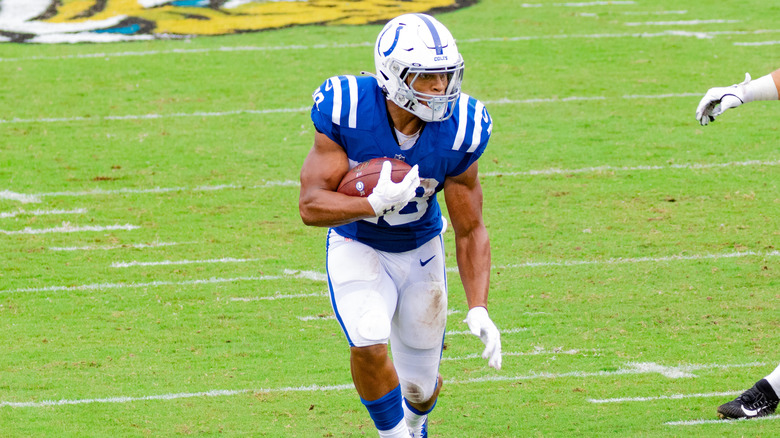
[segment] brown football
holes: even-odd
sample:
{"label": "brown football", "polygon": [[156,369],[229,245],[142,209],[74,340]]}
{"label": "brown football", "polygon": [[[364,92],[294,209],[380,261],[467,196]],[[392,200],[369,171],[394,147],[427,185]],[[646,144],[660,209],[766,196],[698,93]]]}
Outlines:
{"label": "brown football", "polygon": [[336,191],[351,196],[365,197],[371,194],[378,181],[384,161],[390,161],[392,165],[391,180],[396,183],[401,182],[411,168],[411,166],[404,162],[396,159],[383,157],[384,158],[376,158],[360,163],[345,174]]}

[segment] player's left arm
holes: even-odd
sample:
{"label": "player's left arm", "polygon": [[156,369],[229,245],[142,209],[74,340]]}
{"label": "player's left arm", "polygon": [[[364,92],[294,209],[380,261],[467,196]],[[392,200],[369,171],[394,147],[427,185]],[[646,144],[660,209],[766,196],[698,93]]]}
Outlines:
{"label": "player's left arm", "polygon": [[488,315],[487,304],[490,279],[491,255],[489,236],[482,216],[483,195],[481,185],[478,178],[478,165],[475,161],[466,171],[457,176],[446,178],[444,185],[444,195],[451,222],[455,235],[457,264],[466,295],[469,311],[465,321],[474,335],[479,337],[485,345],[482,357],[489,360],[489,365],[497,369],[501,369],[501,350],[500,333]]}
{"label": "player's left arm", "polygon": [[444,195],[452,226],[455,232],[456,256],[458,267],[465,291],[469,309],[480,306],[487,308],[488,293],[490,279],[491,251],[488,233],[484,223],[482,212],[483,196],[481,185],[478,178],[478,162],[474,162],[466,171],[459,175],[446,178],[444,186]]}

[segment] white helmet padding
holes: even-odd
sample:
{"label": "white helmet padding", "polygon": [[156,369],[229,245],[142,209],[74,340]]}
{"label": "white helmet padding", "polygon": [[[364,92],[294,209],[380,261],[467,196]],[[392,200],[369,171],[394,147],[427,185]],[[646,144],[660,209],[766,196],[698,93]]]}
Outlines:
{"label": "white helmet padding", "polygon": [[[427,122],[433,122],[445,120],[451,116],[456,101],[460,94],[464,63],[451,34],[447,28],[433,17],[423,14],[406,14],[395,18],[387,23],[377,38],[375,49],[376,78],[379,84],[394,103]],[[448,83],[444,94],[428,94],[416,91],[412,85],[422,73],[431,74],[447,74]]]}

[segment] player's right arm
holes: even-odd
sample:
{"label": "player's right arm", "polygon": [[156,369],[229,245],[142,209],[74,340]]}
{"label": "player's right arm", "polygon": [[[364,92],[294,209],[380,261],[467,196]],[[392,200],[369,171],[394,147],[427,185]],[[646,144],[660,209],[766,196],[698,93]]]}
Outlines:
{"label": "player's right arm", "polygon": [[303,163],[300,175],[301,188],[299,198],[299,210],[302,221],[307,225],[313,226],[332,227],[349,223],[358,220],[377,216],[366,198],[347,196],[336,191],[340,182],[349,169],[349,160],[343,148],[323,133],[316,132],[314,144]]}
{"label": "player's right arm", "polygon": [[[301,188],[299,199],[299,212],[304,223],[311,226],[334,227],[350,223],[362,219],[372,218],[399,210],[415,196],[415,190],[419,184],[417,165],[413,167],[399,184],[391,181],[391,167],[389,162],[385,162],[378,181],[369,197],[352,197],[337,192],[338,187],[344,176],[349,170],[349,160],[345,149],[339,142],[341,129],[353,129],[357,123],[354,117],[358,103],[353,101],[361,93],[353,76],[331,77],[313,92],[312,121],[317,129],[313,146],[305,160],[300,174]],[[343,102],[342,96],[350,96],[349,114],[345,116],[341,110]]]}

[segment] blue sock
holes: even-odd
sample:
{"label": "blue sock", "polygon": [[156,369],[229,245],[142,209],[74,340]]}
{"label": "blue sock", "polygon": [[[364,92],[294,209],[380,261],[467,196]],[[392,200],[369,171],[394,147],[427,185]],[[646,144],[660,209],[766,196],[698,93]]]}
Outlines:
{"label": "blue sock", "polygon": [[378,430],[389,430],[395,427],[398,423],[404,419],[404,414],[402,404],[402,395],[400,385],[377,400],[373,401],[367,401],[361,398],[361,402],[365,405],[375,425]]}

